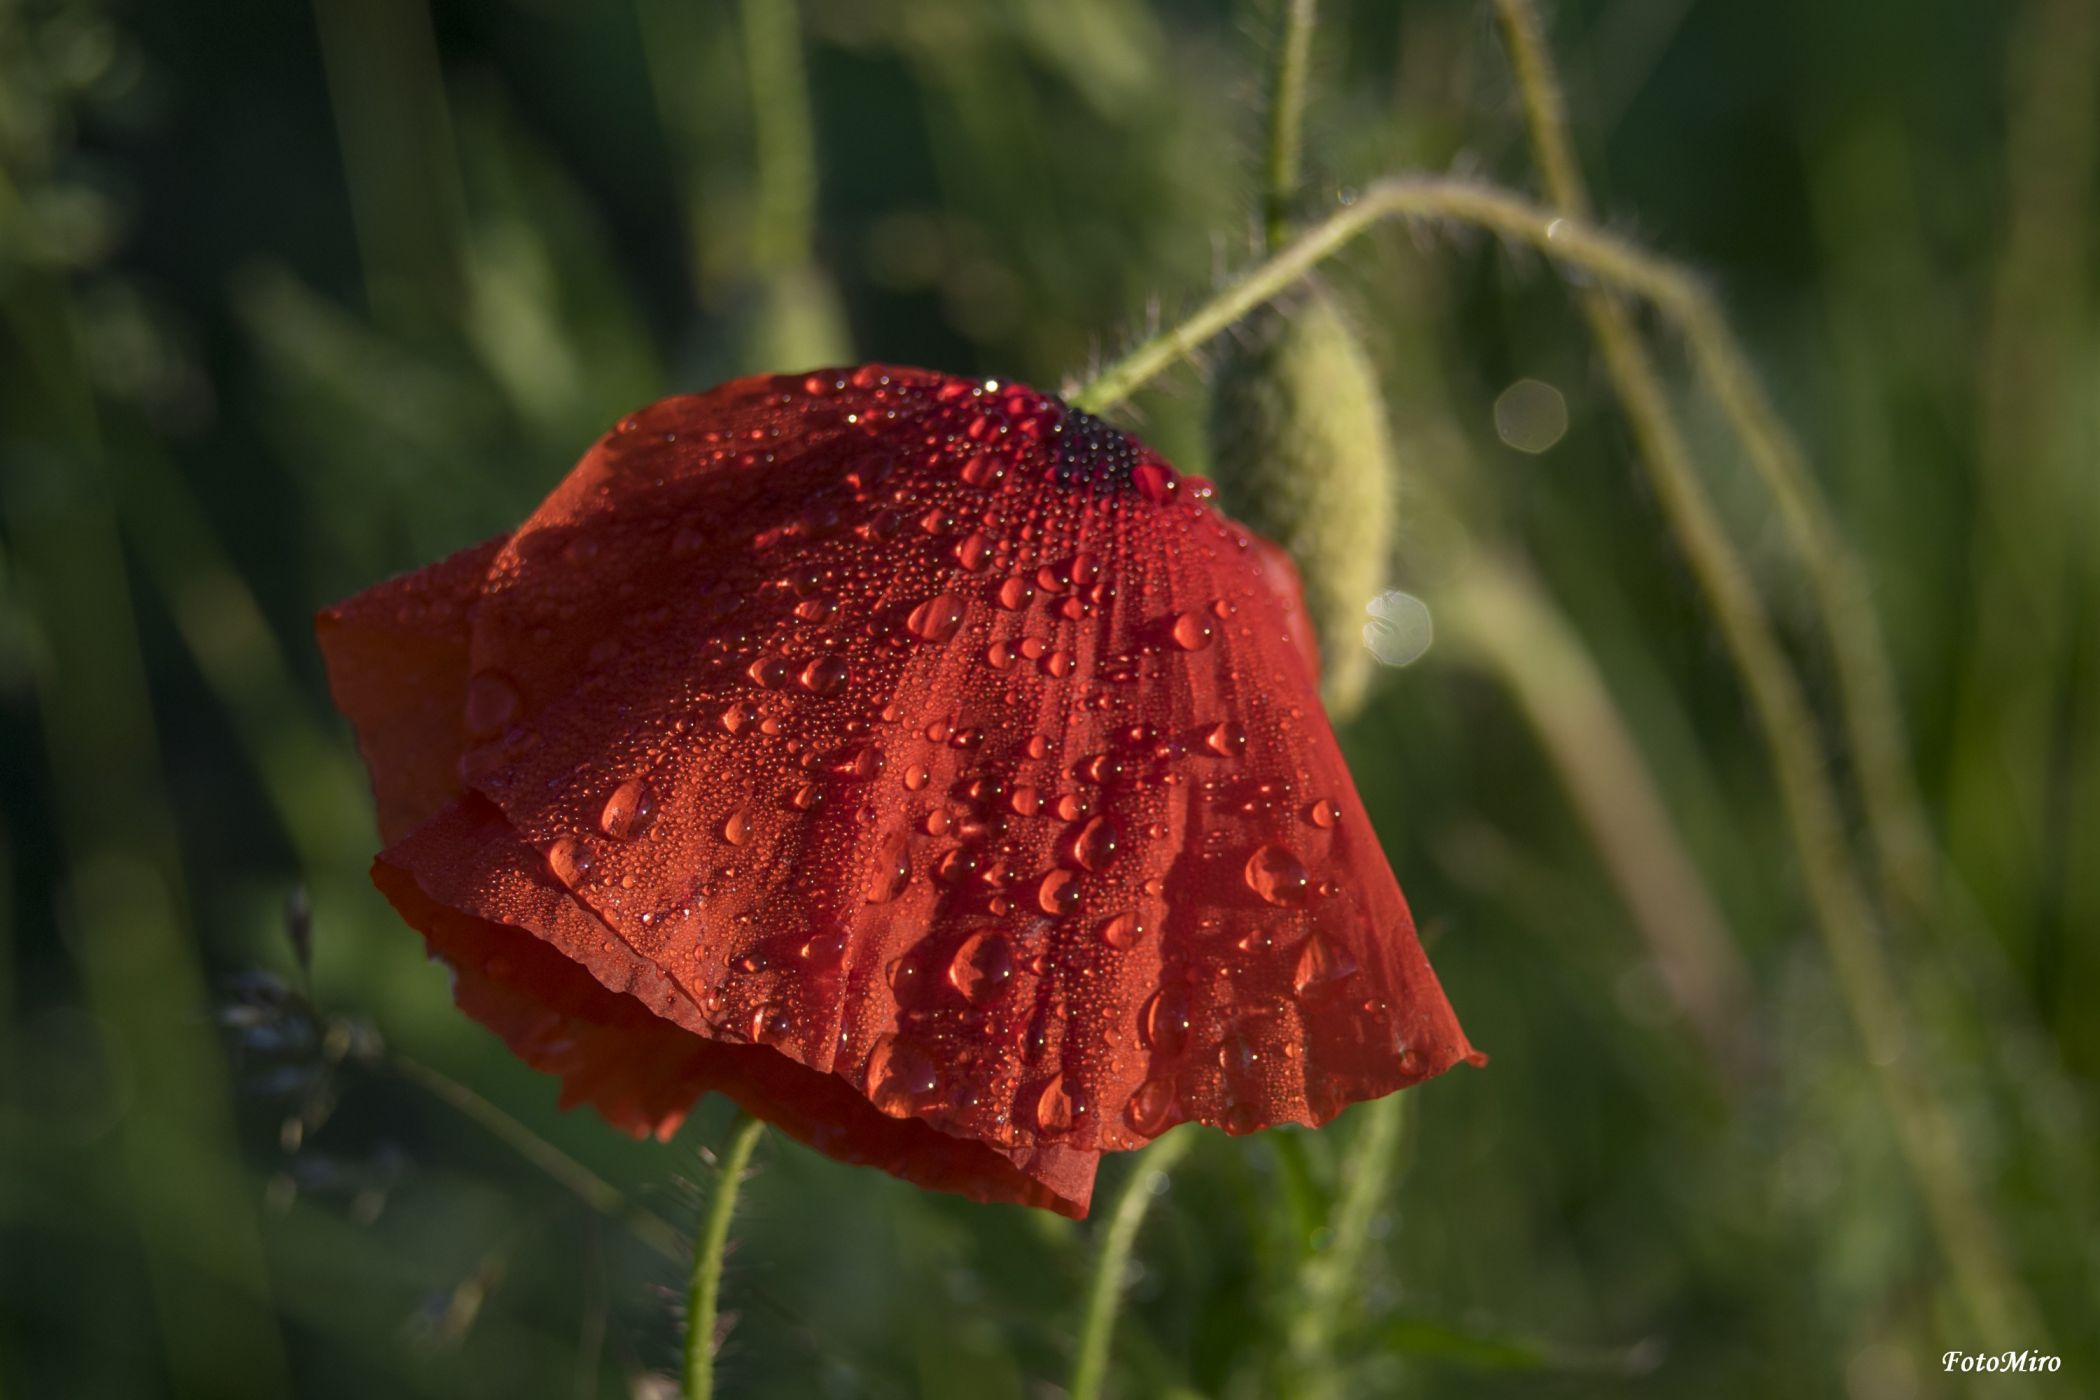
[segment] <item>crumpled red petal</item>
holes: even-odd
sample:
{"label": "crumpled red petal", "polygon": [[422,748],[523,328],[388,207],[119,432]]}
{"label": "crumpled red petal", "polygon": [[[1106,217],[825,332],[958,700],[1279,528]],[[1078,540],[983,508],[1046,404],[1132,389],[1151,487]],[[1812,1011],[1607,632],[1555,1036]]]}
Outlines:
{"label": "crumpled red petal", "polygon": [[[509,539],[355,598],[322,621],[338,701],[358,723],[390,841],[374,878],[459,973],[460,1005],[622,1127],[666,1131],[700,1092],[725,1092],[821,1150],[942,1189],[1084,1213],[1096,1159],[1192,1118],[1240,1133],[1283,1121],[1310,1123],[1474,1057],[1429,967],[1315,696],[1310,635],[1287,559],[1215,513],[1207,493],[1125,436],[1032,391],[877,365],[839,374],[747,379],[625,419]],[[394,623],[403,591],[455,600],[444,625]]]}

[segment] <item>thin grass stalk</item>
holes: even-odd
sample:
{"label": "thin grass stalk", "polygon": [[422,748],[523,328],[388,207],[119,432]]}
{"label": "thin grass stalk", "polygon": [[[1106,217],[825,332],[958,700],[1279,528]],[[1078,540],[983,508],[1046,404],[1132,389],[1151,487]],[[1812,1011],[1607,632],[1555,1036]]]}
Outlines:
{"label": "thin grass stalk", "polygon": [[1115,1206],[1097,1254],[1069,1387],[1070,1400],[1099,1400],[1106,1373],[1117,1308],[1138,1232],[1166,1176],[1194,1143],[1193,1133],[1186,1130],[1159,1137],[1139,1155],[1123,1192]]}
{"label": "thin grass stalk", "polygon": [[[1748,689],[1777,774],[1820,931],[1851,1019],[1894,1122],[1897,1138],[1972,1322],[1986,1332],[2036,1336],[2037,1320],[1956,1141],[1952,1116],[1914,1060],[1903,995],[1882,950],[1870,902],[1848,855],[1842,812],[1805,694],[1776,636],[1754,583],[1702,487],[1661,379],[1617,289],[1583,291],[1577,296],[1641,449],[1652,485],[1719,622],[1725,642]],[[1588,206],[1568,137],[1565,109],[1530,0],[1493,0],[1518,82],[1540,175],[1554,204],[1580,217]]]}
{"label": "thin grass stalk", "polygon": [[764,1126],[763,1121],[741,1112],[733,1123],[729,1140],[718,1161],[715,1188],[701,1232],[695,1243],[693,1270],[688,1293],[681,1394],[684,1400],[711,1400],[714,1386],[714,1360],[721,1280],[730,1226],[741,1186]]}
{"label": "thin grass stalk", "polygon": [[288,1377],[251,1181],[241,1169],[223,1053],[198,1011],[208,998],[204,970],[188,925],[176,821],[164,784],[142,649],[110,486],[113,466],[102,410],[93,391],[71,286],[57,278],[19,277],[0,300],[0,319],[29,371],[0,394],[9,421],[53,444],[58,455],[0,494],[0,508],[23,588],[49,649],[34,670],[62,870],[57,886],[78,960],[85,1003],[95,1017],[111,1063],[131,1067],[130,1104],[116,1133],[166,1368],[161,1378],[171,1390],[200,1394],[283,1394]]}
{"label": "thin grass stalk", "polygon": [[1566,789],[1646,943],[1667,991],[1725,1080],[1740,1081],[1749,1071],[1751,981],[1735,936],[1681,840],[1629,724],[1581,639],[1524,570],[1490,551],[1469,553],[1459,575],[1444,588],[1439,616],[1448,621],[1470,658],[1487,667],[1515,699]]}
{"label": "thin grass stalk", "polygon": [[1305,104],[1311,42],[1316,20],[1316,0],[1283,0],[1282,31],[1275,47],[1276,63],[1272,74],[1265,169],[1264,231],[1267,250],[1273,254],[1287,242],[1291,229],[1291,213],[1300,184],[1303,114]]}
{"label": "thin grass stalk", "polygon": [[751,229],[751,266],[792,270],[808,262],[813,240],[817,158],[795,0],[742,0],[741,13],[746,78],[753,128],[758,188]]}
{"label": "thin grass stalk", "polygon": [[432,1066],[399,1052],[389,1052],[385,1063],[395,1074],[420,1088],[491,1134],[593,1211],[626,1227],[638,1240],[666,1258],[679,1262],[688,1256],[678,1231],[668,1222],[628,1198],[624,1193],[485,1096]]}

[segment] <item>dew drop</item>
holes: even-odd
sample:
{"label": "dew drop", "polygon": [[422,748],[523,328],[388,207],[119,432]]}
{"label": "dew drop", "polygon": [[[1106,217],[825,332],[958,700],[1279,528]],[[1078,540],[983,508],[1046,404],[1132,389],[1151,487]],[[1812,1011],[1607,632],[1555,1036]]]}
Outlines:
{"label": "dew drop", "polygon": [[1142,938],[1145,932],[1143,922],[1135,911],[1124,911],[1103,922],[1098,931],[1102,941],[1110,947],[1120,950],[1127,950],[1135,946]]}
{"label": "dew drop", "polygon": [[926,765],[915,763],[907,768],[903,776],[903,784],[906,789],[912,791],[924,790],[930,780],[930,773]]}
{"label": "dew drop", "polygon": [[821,804],[823,797],[822,789],[816,783],[805,783],[795,790],[789,799],[792,806],[799,810],[807,812],[815,809]]}
{"label": "dew drop", "polygon": [[1023,816],[1034,816],[1041,808],[1041,797],[1038,789],[1030,785],[1016,786],[1009,799],[1009,805],[1016,814]]}
{"label": "dew drop", "polygon": [[1294,988],[1301,996],[1314,994],[1331,989],[1357,972],[1358,964],[1348,949],[1332,942],[1316,932],[1307,937],[1301,948],[1294,972]]}
{"label": "dew drop", "polygon": [[1073,1096],[1066,1086],[1064,1075],[1060,1072],[1052,1077],[1042,1088],[1035,1102],[1035,1118],[1038,1129],[1045,1134],[1070,1132],[1074,1122],[1076,1107]]}
{"label": "dew drop", "polygon": [[1090,872],[1100,872],[1112,862],[1119,848],[1120,832],[1112,820],[1105,815],[1093,817],[1072,834],[1069,848],[1072,861]]}
{"label": "dew drop", "polygon": [[1037,904],[1042,911],[1053,916],[1062,917],[1073,912],[1080,902],[1081,894],[1077,876],[1068,870],[1055,869],[1042,876],[1037,888]]}
{"label": "dew drop", "polygon": [[911,873],[908,845],[903,832],[888,835],[876,848],[874,864],[866,891],[866,900],[871,903],[886,903],[896,898],[910,881]]}
{"label": "dew drop", "polygon": [[1269,904],[1289,907],[1304,901],[1310,883],[1308,872],[1295,854],[1275,843],[1265,843],[1250,854],[1243,869],[1247,886]]}
{"label": "dew drop", "polygon": [[826,696],[836,694],[845,687],[849,678],[849,668],[843,659],[833,654],[811,660],[800,672],[799,683],[804,690],[814,694]]}
{"label": "dew drop", "polygon": [[927,1052],[901,1042],[894,1034],[882,1037],[871,1052],[866,1069],[866,1087],[870,1101],[881,1111],[893,1117],[905,1117],[913,1113],[921,1101],[932,1095],[939,1087],[938,1065]]}
{"label": "dew drop", "polygon": [[1175,645],[1183,651],[1193,652],[1202,650],[1210,646],[1214,638],[1213,620],[1202,612],[1186,611],[1177,615],[1171,625],[1170,634]]}
{"label": "dew drop", "polygon": [[1249,737],[1244,727],[1236,721],[1226,720],[1213,725],[1205,734],[1205,745],[1216,755],[1229,758],[1236,758],[1244,754],[1249,742]]}
{"label": "dew drop", "polygon": [[825,928],[811,935],[802,945],[799,951],[800,958],[812,967],[827,968],[836,966],[842,962],[847,941],[845,931],[835,928]]}
{"label": "dew drop", "polygon": [[1139,1028],[1145,1045],[1159,1054],[1172,1056],[1179,1053],[1187,1046],[1191,1022],[1189,994],[1186,986],[1176,983],[1162,987],[1151,996],[1141,1010]]}
{"label": "dew drop", "polygon": [[554,841],[547,850],[546,859],[551,872],[557,880],[570,889],[578,889],[586,882],[594,864],[594,857],[589,847],[574,837],[562,837]]}
{"label": "dew drop", "polygon": [[1339,815],[1337,805],[1330,799],[1323,798],[1311,804],[1306,812],[1306,818],[1311,825],[1323,829],[1332,829],[1337,824]]}
{"label": "dew drop", "polygon": [[1008,578],[1001,585],[996,594],[998,605],[1009,611],[1019,611],[1027,607],[1034,594],[1033,586],[1025,579],[1017,575]]}
{"label": "dew drop", "polygon": [[996,999],[1006,988],[1015,972],[1011,944],[1005,935],[994,929],[982,929],[973,933],[958,947],[949,964],[946,976],[950,985],[972,1005],[983,1006]]}
{"label": "dew drop", "polygon": [[645,833],[654,820],[656,809],[655,796],[642,780],[634,778],[620,784],[607,799],[599,815],[599,827],[605,834],[617,840],[633,840]]}
{"label": "dew drop", "polygon": [[740,807],[726,818],[721,829],[721,834],[724,841],[733,846],[742,846],[748,841],[751,831],[751,822],[747,811]]}
{"label": "dew drop", "polygon": [[1125,1120],[1133,1131],[1144,1137],[1156,1137],[1172,1124],[1179,1107],[1174,1083],[1165,1077],[1146,1081],[1133,1095],[1125,1108]]}
{"label": "dew drop", "polygon": [[719,717],[719,722],[724,730],[734,736],[749,725],[755,716],[753,709],[744,703],[739,702],[727,706]]}
{"label": "dew drop", "polygon": [[793,674],[793,665],[785,656],[767,655],[754,660],[746,669],[747,676],[754,684],[766,689],[779,689],[785,686]]}
{"label": "dew drop", "polygon": [[467,733],[474,738],[487,738],[498,734],[517,719],[522,709],[522,700],[516,685],[500,671],[482,671],[473,676],[467,684],[464,708],[464,719]]}
{"label": "dew drop", "polygon": [[836,598],[829,595],[820,595],[799,601],[794,610],[795,616],[802,621],[814,623],[826,621],[836,613],[838,605]]}
{"label": "dew drop", "polygon": [[907,617],[907,626],[914,635],[927,642],[946,643],[960,630],[965,614],[963,599],[951,592],[942,592],[920,603]]}
{"label": "dew drop", "polygon": [[992,546],[981,532],[973,532],[958,543],[955,551],[957,560],[966,571],[973,573],[981,572],[988,564]]}

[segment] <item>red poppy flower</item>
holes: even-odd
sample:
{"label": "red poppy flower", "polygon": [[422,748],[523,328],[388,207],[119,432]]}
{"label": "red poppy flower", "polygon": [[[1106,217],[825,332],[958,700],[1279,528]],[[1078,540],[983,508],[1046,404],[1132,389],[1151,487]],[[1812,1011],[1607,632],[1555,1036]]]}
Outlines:
{"label": "red poppy flower", "polygon": [[659,403],[619,423],[517,532],[356,596],[318,620],[337,701],[357,724],[387,840],[374,879],[456,975],[459,1005],[620,1127],[668,1136],[700,1093],[719,1091],[823,1152],[942,1189],[1084,1214],[1100,1152],[1132,1148],[1186,1119],[1241,1133],[1283,1121],[1313,1124],[1473,1057],[1429,966],[1315,695],[1310,635],[1289,561],[1215,512],[1207,483],[1181,476],[1128,436],[1033,390],[877,366],[801,378],[758,377]]}

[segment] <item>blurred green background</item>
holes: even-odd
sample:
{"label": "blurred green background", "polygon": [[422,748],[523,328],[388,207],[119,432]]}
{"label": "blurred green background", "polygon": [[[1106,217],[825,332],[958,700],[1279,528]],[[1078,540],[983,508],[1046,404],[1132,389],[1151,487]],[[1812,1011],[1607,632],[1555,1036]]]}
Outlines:
{"label": "blurred green background", "polygon": [[[677,1358],[679,1255],[727,1117],[711,1103],[668,1149],[618,1139],[449,1008],[446,980],[363,879],[374,842],[363,778],[308,639],[316,607],[515,523],[623,410],[737,373],[875,358],[1059,384],[1254,261],[1273,5],[1205,0],[472,0],[0,1],[0,1396],[651,1396]],[[1902,738],[1931,830],[1918,905],[1869,887],[1902,1062],[1875,1064],[1849,1022],[1757,721],[1563,276],[1490,236],[1420,224],[1373,231],[1320,274],[1380,369],[1405,480],[1388,585],[1426,603],[1438,640],[1342,732],[1363,793],[1467,1030],[1495,1059],[1412,1092],[1391,1155],[1357,1109],[1325,1132],[1203,1137],[1147,1220],[1114,1349],[1115,1395],[1828,1395],[1874,1400],[1965,1392],[1940,1353],[2044,1349],[2064,1368],[1990,1393],[2087,1394],[2099,1387],[2100,581],[2100,320],[2095,317],[2100,10],[2091,0],[1570,0],[1547,15],[1600,220],[1706,273],[1809,455],[1885,629],[1909,734],[1847,729],[1803,560],[1670,332],[1654,340],[1694,460],[1821,722],[1823,772],[1851,794],[1859,733]],[[920,1193],[769,1137],[736,1225],[720,1383],[728,1396],[1046,1396],[1063,1384],[1100,1223],[1131,1172],[1112,1159],[1086,1225]],[[1327,0],[1313,48],[1303,220],[1381,173],[1448,170],[1536,192],[1507,56],[1487,6],[1458,0]],[[1950,1257],[1900,1144],[1920,1091],[1983,1232]],[[1204,468],[1205,376],[1183,367],[1120,416],[1188,470]],[[1988,1291],[2015,1335],[1982,1335],[1965,1258],[2010,1261]],[[281,1010],[300,977],[286,925],[310,932],[319,1024]],[[1361,1230],[1333,1212],[1370,1152],[1389,1168]],[[1871,872],[1863,810],[1844,797],[1844,858]],[[1711,1016],[1667,974],[1671,958],[1724,992]]]}

